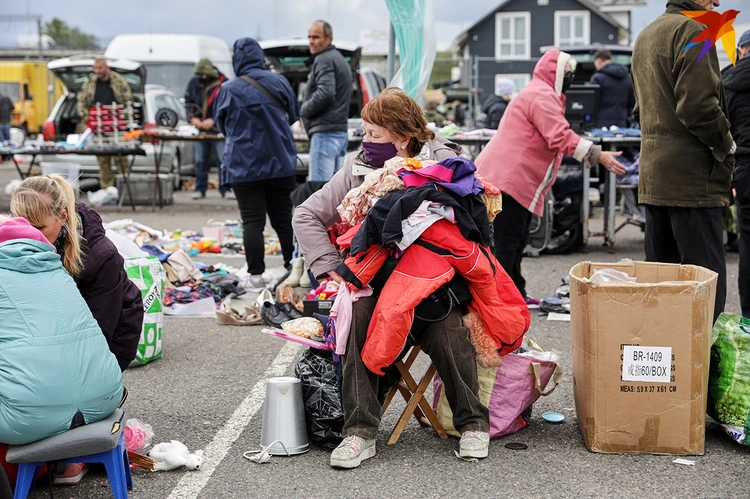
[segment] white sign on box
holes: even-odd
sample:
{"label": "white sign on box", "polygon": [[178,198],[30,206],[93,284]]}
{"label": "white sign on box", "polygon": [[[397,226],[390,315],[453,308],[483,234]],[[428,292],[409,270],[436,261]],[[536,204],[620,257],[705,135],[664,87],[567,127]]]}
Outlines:
{"label": "white sign on box", "polygon": [[672,347],[630,346],[624,346],[623,350],[622,381],[645,382],[670,383]]}

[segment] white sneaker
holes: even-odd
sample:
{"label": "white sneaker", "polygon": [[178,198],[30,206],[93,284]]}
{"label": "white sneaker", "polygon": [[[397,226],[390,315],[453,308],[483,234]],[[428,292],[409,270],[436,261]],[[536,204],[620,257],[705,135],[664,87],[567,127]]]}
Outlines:
{"label": "white sneaker", "polygon": [[249,291],[254,291],[258,292],[267,289],[267,284],[265,280],[261,277],[257,277],[251,276],[243,285],[244,288]]}
{"label": "white sneaker", "polygon": [[270,291],[265,287],[258,296],[255,303],[256,307],[261,311],[265,302],[275,303],[274,299]]}
{"label": "white sneaker", "polygon": [[459,443],[459,453],[460,457],[486,458],[488,455],[488,450],[490,438],[489,433],[476,431],[468,431],[463,432]]}
{"label": "white sneaker", "polygon": [[347,436],[331,454],[330,463],[332,467],[346,468],[349,469],[358,467],[364,459],[368,459],[376,455],[376,439],[369,440],[356,436]]}

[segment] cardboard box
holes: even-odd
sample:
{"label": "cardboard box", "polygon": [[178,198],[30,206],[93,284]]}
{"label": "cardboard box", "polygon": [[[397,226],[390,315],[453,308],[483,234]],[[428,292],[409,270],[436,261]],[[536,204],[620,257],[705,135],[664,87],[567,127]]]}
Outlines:
{"label": "cardboard box", "polygon": [[[630,262],[617,264],[582,262],[570,269],[570,280],[573,384],[578,424],[587,448],[593,452],[703,455],[704,451],[706,408],[711,337],[717,274],[701,267],[658,263]],[[637,283],[591,283],[588,279],[600,268],[614,268],[637,278]]]}

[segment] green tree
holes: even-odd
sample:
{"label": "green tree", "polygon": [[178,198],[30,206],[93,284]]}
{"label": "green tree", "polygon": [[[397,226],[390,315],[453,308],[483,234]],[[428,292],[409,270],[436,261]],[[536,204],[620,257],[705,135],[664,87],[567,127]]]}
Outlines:
{"label": "green tree", "polygon": [[57,46],[75,49],[98,49],[95,36],[91,34],[83,32],[79,28],[70,26],[64,21],[56,17],[45,25],[45,33],[55,40]]}

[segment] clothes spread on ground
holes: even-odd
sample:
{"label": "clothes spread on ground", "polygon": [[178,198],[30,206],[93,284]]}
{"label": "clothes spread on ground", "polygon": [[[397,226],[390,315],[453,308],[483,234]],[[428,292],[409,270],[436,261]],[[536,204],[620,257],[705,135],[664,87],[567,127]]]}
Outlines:
{"label": "clothes spread on ground", "polygon": [[218,308],[221,304],[222,296],[222,291],[220,287],[214,284],[207,282],[201,281],[179,288],[170,288],[165,291],[164,303],[165,307],[170,307],[175,304],[188,304],[208,297],[213,298]]}
{"label": "clothes spread on ground", "polygon": [[481,184],[474,175],[476,167],[472,161],[462,157],[456,157],[440,161],[436,164],[413,170],[403,169],[398,172],[406,187],[421,187],[427,185],[435,184],[460,196],[475,195],[481,194],[484,190]]}
{"label": "clothes spread on ground", "polygon": [[423,201],[428,200],[454,209],[456,223],[461,233],[467,240],[476,242],[486,246],[490,246],[490,226],[485,205],[480,196],[472,195],[461,197],[450,191],[440,191],[437,186],[433,185],[419,188],[412,188],[387,193],[371,208],[360,229],[353,239],[351,245],[351,254],[356,255],[367,250],[371,245],[387,246],[403,239],[402,222],[419,208]]}

